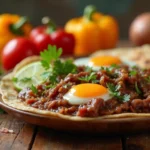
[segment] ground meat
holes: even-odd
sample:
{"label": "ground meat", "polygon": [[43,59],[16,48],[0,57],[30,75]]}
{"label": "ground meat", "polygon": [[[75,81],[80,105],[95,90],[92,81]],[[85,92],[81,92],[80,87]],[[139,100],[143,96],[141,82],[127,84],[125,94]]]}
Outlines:
{"label": "ground meat", "polygon": [[[66,115],[78,116],[85,117],[95,117],[105,115],[125,113],[125,112],[132,113],[150,113],[150,69],[146,69],[144,70],[137,67],[133,68],[123,65],[118,68],[102,69],[95,71],[95,79],[94,83],[102,85],[108,89],[108,83],[112,83],[115,87],[119,87],[117,90],[119,96],[115,96],[116,93],[109,99],[105,101],[100,98],[94,98],[90,100],[86,103],[81,105],[72,105],[66,100],[62,97],[70,90],[72,86],[76,85],[87,82],[79,79],[83,77],[89,76],[91,72],[87,72],[85,66],[78,67],[78,72],[75,74],[68,74],[66,77],[62,76],[58,77],[59,81],[53,88],[45,88],[51,83],[48,81],[43,84],[36,87],[38,92],[36,94],[29,88],[24,89],[18,93],[18,98],[25,102],[32,107],[37,108],[42,110],[46,110],[60,113]],[[128,95],[130,98],[127,100],[123,100],[123,95]],[[91,80],[89,80],[89,83],[94,82]]]}
{"label": "ground meat", "polygon": [[98,99],[93,99],[88,102],[87,105],[80,106],[77,112],[77,116],[85,117],[86,116],[94,117],[99,116],[99,111],[103,106],[104,108],[104,100],[100,98],[96,98]]}

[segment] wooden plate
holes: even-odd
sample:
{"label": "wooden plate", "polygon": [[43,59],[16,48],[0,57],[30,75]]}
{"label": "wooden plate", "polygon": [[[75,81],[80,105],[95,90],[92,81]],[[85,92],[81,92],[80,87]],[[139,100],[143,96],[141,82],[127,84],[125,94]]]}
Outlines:
{"label": "wooden plate", "polygon": [[150,118],[146,117],[147,118],[127,118],[105,119],[97,121],[96,120],[92,121],[75,121],[64,119],[63,119],[56,117],[45,116],[28,112],[16,109],[5,104],[0,99],[0,107],[4,110],[9,114],[20,119],[32,124],[48,127],[54,129],[66,131],[73,131],[81,133],[101,133],[105,134],[112,133],[118,134],[136,132],[142,132],[146,130],[150,130]]}

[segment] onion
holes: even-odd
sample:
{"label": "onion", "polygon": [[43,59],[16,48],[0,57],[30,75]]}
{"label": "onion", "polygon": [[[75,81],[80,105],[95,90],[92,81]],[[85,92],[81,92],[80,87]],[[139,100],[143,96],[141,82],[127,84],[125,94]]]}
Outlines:
{"label": "onion", "polygon": [[146,12],[148,13],[144,13],[136,17],[133,21],[130,26],[129,33],[129,37],[132,43],[138,46],[145,44],[150,44],[150,12]]}

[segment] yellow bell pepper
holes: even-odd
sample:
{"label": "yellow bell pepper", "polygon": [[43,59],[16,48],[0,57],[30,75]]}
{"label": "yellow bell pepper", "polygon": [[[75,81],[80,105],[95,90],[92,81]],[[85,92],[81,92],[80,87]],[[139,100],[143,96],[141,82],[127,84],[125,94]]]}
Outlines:
{"label": "yellow bell pepper", "polygon": [[32,28],[32,26],[28,23],[27,22],[27,18],[25,17],[21,17],[17,15],[7,14],[4,14],[0,15],[0,54],[2,50],[6,43],[12,39],[19,36],[23,36],[27,37],[29,34]]}
{"label": "yellow bell pepper", "polygon": [[75,56],[82,56],[90,54],[95,51],[100,49],[104,49],[111,48],[115,47],[118,40],[118,36],[119,34],[117,21],[111,16],[104,15],[98,12],[97,12],[95,7],[91,5],[89,5],[84,9],[84,13],[83,17],[75,18],[72,19],[66,23],[65,28],[66,31],[73,34],[75,37],[76,41],[76,45],[74,51]]}

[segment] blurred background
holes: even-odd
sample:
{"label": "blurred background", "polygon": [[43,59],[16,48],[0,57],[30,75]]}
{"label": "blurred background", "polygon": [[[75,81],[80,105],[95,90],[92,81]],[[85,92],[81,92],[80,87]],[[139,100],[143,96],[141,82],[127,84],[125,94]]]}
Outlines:
{"label": "blurred background", "polygon": [[85,6],[89,4],[95,4],[98,9],[101,12],[112,15],[118,20],[120,28],[120,39],[127,39],[128,37],[128,29],[133,19],[139,14],[143,12],[150,11],[150,0],[0,0],[0,14],[3,13],[13,13],[25,16],[28,16],[33,25],[38,25],[41,23],[40,21],[43,16],[50,16],[58,25],[63,26],[69,19],[82,15],[82,12]]}

